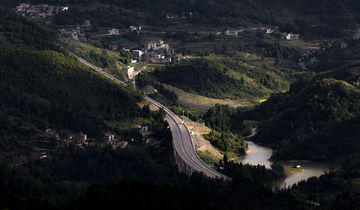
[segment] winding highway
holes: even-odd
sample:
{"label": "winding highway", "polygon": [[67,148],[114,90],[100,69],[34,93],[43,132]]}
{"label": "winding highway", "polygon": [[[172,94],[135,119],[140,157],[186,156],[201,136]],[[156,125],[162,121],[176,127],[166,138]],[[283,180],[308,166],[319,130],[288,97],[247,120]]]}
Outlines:
{"label": "winding highway", "polygon": [[[184,123],[179,123],[181,122],[180,118],[167,108],[161,104],[147,96],[144,98],[155,106],[155,107],[164,109],[167,114],[165,118],[169,123],[173,138],[173,143],[174,148],[178,153],[184,163],[192,169],[192,171],[203,172],[207,177],[212,178],[218,178],[228,180],[230,180],[230,178],[214,170],[205,164],[198,156],[195,150],[191,137],[190,133],[187,127]],[[79,61],[85,65],[114,80],[122,84],[127,85],[118,79],[107,73],[83,59],[70,52],[71,55],[77,57]]]}

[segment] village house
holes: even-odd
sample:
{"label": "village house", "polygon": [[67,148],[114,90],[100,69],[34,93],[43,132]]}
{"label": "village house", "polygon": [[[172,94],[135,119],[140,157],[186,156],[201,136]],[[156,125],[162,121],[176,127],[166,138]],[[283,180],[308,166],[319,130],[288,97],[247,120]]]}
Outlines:
{"label": "village house", "polygon": [[288,40],[295,39],[299,39],[299,34],[293,34],[292,32],[290,33],[285,35],[285,38]]}
{"label": "village house", "polygon": [[58,30],[60,34],[64,34],[66,31],[66,30],[62,28],[63,29],[60,29]]}
{"label": "village house", "polygon": [[70,32],[69,33],[69,38],[74,40],[78,40],[78,33],[73,31],[72,31]]}
{"label": "village house", "polygon": [[239,34],[238,30],[225,30],[224,33],[225,35],[234,36],[238,36],[238,32]]}
{"label": "village house", "polygon": [[85,143],[85,142],[87,139],[87,134],[83,134],[81,130],[80,133],[80,141],[81,143]]}
{"label": "village house", "polygon": [[76,32],[77,32],[79,35],[81,30],[79,26],[78,25],[74,30]]}
{"label": "village house", "polygon": [[61,6],[55,7],[57,6],[50,6],[47,4],[39,4],[35,5],[25,4],[21,4],[18,6],[16,6],[16,11],[18,14],[22,14],[23,16],[28,15],[32,18],[44,18],[49,16],[53,16],[58,13],[63,11],[68,10],[68,7]]}
{"label": "village house", "polygon": [[108,32],[109,35],[119,35],[120,32],[119,29],[109,29]]}
{"label": "village house", "polygon": [[143,55],[144,52],[140,50],[133,50],[133,54],[136,55],[134,56],[140,60],[142,55]]}
{"label": "village house", "polygon": [[129,26],[129,31],[131,32],[135,31],[139,34],[141,30],[141,26]]}
{"label": "village house", "polygon": [[126,52],[130,52],[130,49],[124,47],[123,46],[121,50]]}
{"label": "village house", "polygon": [[112,141],[116,138],[114,138],[114,134],[112,134],[108,132],[107,133],[103,133],[103,142],[107,143]]}
{"label": "village house", "polygon": [[[239,29],[241,30],[227,30],[223,31],[224,36],[225,35],[232,36],[237,36],[240,34],[238,33],[244,32],[244,29]],[[215,35],[217,35],[221,34],[221,32],[219,32]]]}
{"label": "village house", "polygon": [[86,27],[90,27],[91,25],[90,20],[86,20],[85,19],[84,24]]}
{"label": "village house", "polygon": [[145,51],[146,50],[157,50],[165,48],[167,50],[169,50],[169,45],[167,44],[163,44],[165,43],[161,40],[159,40],[155,42],[149,42],[144,44]]}
{"label": "village house", "polygon": [[24,10],[29,8],[30,6],[30,4],[21,4],[18,6],[16,6],[17,11],[19,9]]}
{"label": "village house", "polygon": [[124,74],[128,75],[128,76],[133,74],[134,70],[134,67],[127,66],[127,67],[121,70],[121,72],[125,73]]}
{"label": "village house", "polygon": [[150,61],[151,63],[156,64],[164,64],[172,62],[172,59],[170,58],[151,58]]}
{"label": "village house", "polygon": [[340,48],[342,49],[347,48],[348,44],[343,42],[343,43],[340,44]]}
{"label": "village house", "polygon": [[142,135],[146,135],[150,133],[148,130],[148,126],[142,125],[138,126],[138,128],[139,130]]}
{"label": "village house", "polygon": [[45,136],[49,139],[52,137],[56,137],[54,138],[59,139],[59,133],[58,133],[54,130],[50,129],[46,129],[44,133],[44,137]]}
{"label": "village house", "polygon": [[127,146],[128,142],[126,141],[120,141],[120,139],[115,139],[115,138],[114,134],[107,132],[108,133],[103,133],[103,142],[107,144],[112,145],[113,148],[115,149],[117,147],[123,148]]}

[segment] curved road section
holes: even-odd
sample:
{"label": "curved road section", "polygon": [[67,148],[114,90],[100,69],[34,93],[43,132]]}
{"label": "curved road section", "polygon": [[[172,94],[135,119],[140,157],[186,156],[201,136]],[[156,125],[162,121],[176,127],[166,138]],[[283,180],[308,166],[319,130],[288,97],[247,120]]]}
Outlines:
{"label": "curved road section", "polygon": [[[171,111],[161,104],[154,100],[146,96],[145,99],[152,103],[155,107],[164,109],[166,113],[166,119],[169,123],[170,128],[172,132],[174,149],[175,149],[182,160],[187,167],[191,168],[191,172],[189,175],[195,171],[199,172],[203,172],[207,177],[212,178],[218,178],[228,180],[230,180],[230,178],[214,170],[205,164],[198,156],[195,150],[191,137],[190,133],[187,127],[184,123],[180,123],[180,118]],[[91,64],[85,60],[81,58],[70,52],[71,55],[77,57],[79,61],[88,67],[93,69],[106,76],[122,84],[127,85],[121,81],[109,74],[103,71],[99,68]]]}

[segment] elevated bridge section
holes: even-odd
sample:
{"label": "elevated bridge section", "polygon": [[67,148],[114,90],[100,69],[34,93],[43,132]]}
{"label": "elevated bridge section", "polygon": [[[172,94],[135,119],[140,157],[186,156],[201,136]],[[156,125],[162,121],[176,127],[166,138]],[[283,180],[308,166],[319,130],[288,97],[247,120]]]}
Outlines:
{"label": "elevated bridge section", "polygon": [[[203,172],[206,177],[213,178],[218,178],[226,180],[230,180],[230,178],[214,170],[208,166],[199,158],[197,154],[189,131],[187,127],[184,123],[180,123],[181,119],[166,107],[151,98],[146,96],[145,99],[154,105],[155,107],[164,109],[166,113],[166,117],[165,118],[169,123],[173,138],[173,143],[175,162],[178,167],[179,171],[185,173],[189,176],[191,176],[193,172]],[[109,74],[103,71],[99,68],[91,64],[85,60],[78,56],[70,52],[70,54],[78,58],[78,60],[88,67],[93,69],[115,81],[127,85],[121,81]]]}

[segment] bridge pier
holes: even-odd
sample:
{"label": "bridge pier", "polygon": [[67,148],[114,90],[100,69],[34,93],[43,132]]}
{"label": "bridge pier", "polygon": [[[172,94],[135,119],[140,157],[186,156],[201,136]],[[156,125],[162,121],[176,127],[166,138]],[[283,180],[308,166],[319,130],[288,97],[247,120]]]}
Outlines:
{"label": "bridge pier", "polygon": [[175,163],[177,165],[178,169],[178,171],[182,173],[186,173],[189,177],[192,175],[193,169],[189,166],[188,166],[186,162],[182,160],[182,159],[174,147],[174,151]]}

